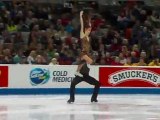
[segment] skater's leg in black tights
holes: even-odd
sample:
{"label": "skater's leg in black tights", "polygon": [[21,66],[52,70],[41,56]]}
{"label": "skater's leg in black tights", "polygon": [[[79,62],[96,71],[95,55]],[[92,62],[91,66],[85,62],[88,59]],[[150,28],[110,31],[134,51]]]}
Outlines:
{"label": "skater's leg in black tights", "polygon": [[68,99],[72,102],[74,102],[75,98],[75,87],[78,83],[82,82],[83,78],[82,77],[76,76],[72,81],[70,87],[70,99]]}
{"label": "skater's leg in black tights", "polygon": [[88,75],[89,76],[84,76],[85,83],[86,82],[90,84],[95,86],[94,89],[91,99],[91,102],[95,101],[96,102],[97,102],[97,98],[100,86],[100,83],[94,78]]}

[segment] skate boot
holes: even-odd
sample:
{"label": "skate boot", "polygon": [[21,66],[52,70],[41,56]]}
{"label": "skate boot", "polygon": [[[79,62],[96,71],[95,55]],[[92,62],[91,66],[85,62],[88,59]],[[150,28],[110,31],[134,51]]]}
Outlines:
{"label": "skate boot", "polygon": [[70,99],[66,102],[70,104],[74,103],[74,100],[73,99]]}
{"label": "skate boot", "polygon": [[93,102],[97,103],[99,101],[96,99],[91,99],[92,104]]}

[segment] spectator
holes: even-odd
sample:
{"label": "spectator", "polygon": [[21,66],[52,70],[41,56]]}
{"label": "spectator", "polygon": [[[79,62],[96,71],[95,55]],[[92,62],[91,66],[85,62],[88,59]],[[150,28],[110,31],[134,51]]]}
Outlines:
{"label": "spectator", "polygon": [[49,65],[59,65],[59,64],[56,58],[52,58],[51,63],[50,61]]}
{"label": "spectator", "polygon": [[27,58],[27,63],[30,64],[35,64],[36,52],[37,51],[32,50]]}
{"label": "spectator", "polygon": [[120,61],[119,62],[124,65],[124,63],[125,65],[127,60],[122,53],[119,53],[119,59]]}
{"label": "spectator", "polygon": [[152,60],[148,65],[149,66],[160,66],[159,58],[156,58]]}
{"label": "spectator", "polygon": [[120,59],[117,55],[114,59],[114,60],[111,64],[111,65],[118,66],[122,66],[121,62],[120,64]]}
{"label": "spectator", "polygon": [[126,66],[132,66],[131,58],[129,57],[128,57],[125,64],[123,65]]}
{"label": "spectator", "polygon": [[106,65],[106,62],[104,58],[102,56],[100,59],[99,65]]}
{"label": "spectator", "polygon": [[74,29],[70,21],[65,28],[65,29],[68,33],[72,33]]}
{"label": "spectator", "polygon": [[10,20],[7,26],[7,31],[11,33],[13,33],[18,31],[18,29],[17,24],[16,26],[12,20]]}
{"label": "spectator", "polygon": [[128,50],[127,46],[122,46],[121,51],[121,52],[124,58],[125,57],[126,58],[130,56],[129,52],[130,53]]}
{"label": "spectator", "polygon": [[119,14],[117,20],[119,28],[122,29],[126,28],[127,26],[128,20],[124,12],[121,12],[120,16]]}
{"label": "spectator", "polygon": [[74,65],[78,65],[80,61],[80,58],[78,57],[76,57],[76,60],[71,64]]}
{"label": "spectator", "polygon": [[[35,5],[28,2],[29,4],[22,3],[13,5],[15,7],[7,7],[6,2],[4,2],[0,7],[0,63],[3,64],[5,63],[14,64],[18,63],[23,64],[30,63],[35,64],[49,64],[52,58],[56,58],[60,65],[68,65],[73,64],[76,59],[77,54],[79,54],[81,46],[79,36],[79,15],[78,10],[79,8],[75,6],[70,13],[67,11],[63,11],[63,8],[59,9],[57,14],[56,10],[57,5],[39,4],[38,1]],[[151,60],[156,57],[156,58],[160,58],[160,45],[159,14],[157,9],[148,8],[149,10],[135,2],[124,2],[124,4],[117,7],[119,14],[115,11],[110,12],[106,12],[106,16],[104,20],[103,15],[103,11],[102,13],[98,10],[92,9],[92,17],[91,22],[92,26],[91,39],[91,45],[94,52],[95,62],[98,65],[121,65],[126,64],[130,65],[129,58],[131,59],[131,63],[135,64],[142,63],[141,58],[144,58],[145,63],[149,65]],[[39,55],[30,56],[30,51],[34,51]],[[21,52],[21,55],[19,55],[19,48]],[[23,56],[23,51],[25,51],[24,54],[26,56]],[[11,1],[9,4],[12,5]]]}
{"label": "spectator", "polygon": [[147,66],[147,65],[144,60],[143,58],[140,58],[138,63],[134,63],[133,66]]}
{"label": "spectator", "polygon": [[24,57],[22,49],[18,50],[18,52],[14,55],[13,59],[13,63],[16,64],[21,64],[22,62],[22,60]]}
{"label": "spectator", "polygon": [[[68,34],[67,31],[66,32],[64,27],[61,27],[61,29],[58,33],[60,36],[62,41],[64,41],[65,38],[68,37],[69,32]],[[70,32],[70,34],[71,34],[71,33]]]}
{"label": "spectator", "polygon": [[3,64],[13,64],[12,53],[11,55],[11,50],[7,48],[8,49],[4,49],[3,52],[4,58],[3,56],[4,60],[3,58]]}
{"label": "spectator", "polygon": [[105,57],[105,64],[107,65],[111,65],[112,61],[113,63],[113,58],[112,60],[111,56],[109,52],[106,52]]}
{"label": "spectator", "polygon": [[37,55],[35,59],[35,64],[44,65],[46,64],[46,61],[42,55]]}
{"label": "spectator", "polygon": [[143,49],[140,54],[140,58],[143,58],[144,60],[144,61],[148,62],[147,55],[147,54]]}
{"label": "spectator", "polygon": [[140,52],[137,44],[134,44],[132,48],[132,51],[135,52],[135,55],[137,58],[140,57]]}
{"label": "spectator", "polygon": [[150,22],[153,24],[151,25],[157,28],[160,27],[160,21],[158,13],[155,11],[153,11],[151,16],[150,17]]}
{"label": "spectator", "polygon": [[58,31],[60,31],[63,26],[62,23],[61,19],[58,19],[56,24],[55,29]]}
{"label": "spectator", "polygon": [[139,60],[137,56],[136,58],[136,52],[132,51],[131,54],[131,63],[133,63],[133,64],[138,62]]}
{"label": "spectator", "polygon": [[35,25],[34,25],[30,34],[29,37],[28,45],[31,45],[31,43],[35,45],[37,44],[40,39],[40,35],[41,35],[39,28],[39,25],[37,24]]}

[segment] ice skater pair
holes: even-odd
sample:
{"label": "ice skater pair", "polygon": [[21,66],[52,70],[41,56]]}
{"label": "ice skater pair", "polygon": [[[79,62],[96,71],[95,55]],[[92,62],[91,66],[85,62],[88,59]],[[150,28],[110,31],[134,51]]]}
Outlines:
{"label": "ice skater pair", "polygon": [[89,67],[93,62],[92,58],[90,56],[89,52],[91,47],[90,44],[89,33],[90,35],[91,29],[90,16],[88,12],[81,11],[80,14],[80,22],[81,26],[80,35],[82,46],[82,50],[79,57],[80,57],[81,60],[79,64],[76,72],[75,77],[72,81],[70,87],[70,99],[66,102],[71,103],[73,103],[75,100],[75,89],[76,85],[83,81],[84,81],[90,84],[95,86],[94,89],[91,99],[91,102],[98,102],[97,97],[99,91],[100,85],[98,81],[94,78],[89,75],[90,68]]}

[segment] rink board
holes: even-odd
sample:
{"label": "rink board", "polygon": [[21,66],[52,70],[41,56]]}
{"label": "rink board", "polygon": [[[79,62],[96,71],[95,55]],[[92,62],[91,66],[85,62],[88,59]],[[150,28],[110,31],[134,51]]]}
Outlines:
{"label": "rink board", "polygon": [[[4,65],[0,66],[0,94],[6,95],[4,94],[69,94],[69,89],[71,81],[73,80],[75,76],[74,74],[78,66],[74,65],[57,65],[53,66],[47,65]],[[100,94],[159,94],[160,92],[160,68],[158,67],[134,67],[112,66],[91,66],[90,71],[90,75],[99,81],[101,85]],[[76,86],[76,93],[79,94],[91,94],[93,90],[93,86],[88,84],[84,82],[82,82]]]}
{"label": "rink board", "polygon": [[[39,88],[35,89],[37,88],[31,89],[21,89],[19,88],[15,89],[11,88],[13,89],[0,89],[0,95],[37,95],[54,94],[68,94],[69,96],[69,88]],[[160,94],[160,90],[159,88],[155,89],[157,88],[100,88],[100,90],[99,94]],[[76,88],[76,94],[92,94],[93,89],[89,88]]]}

